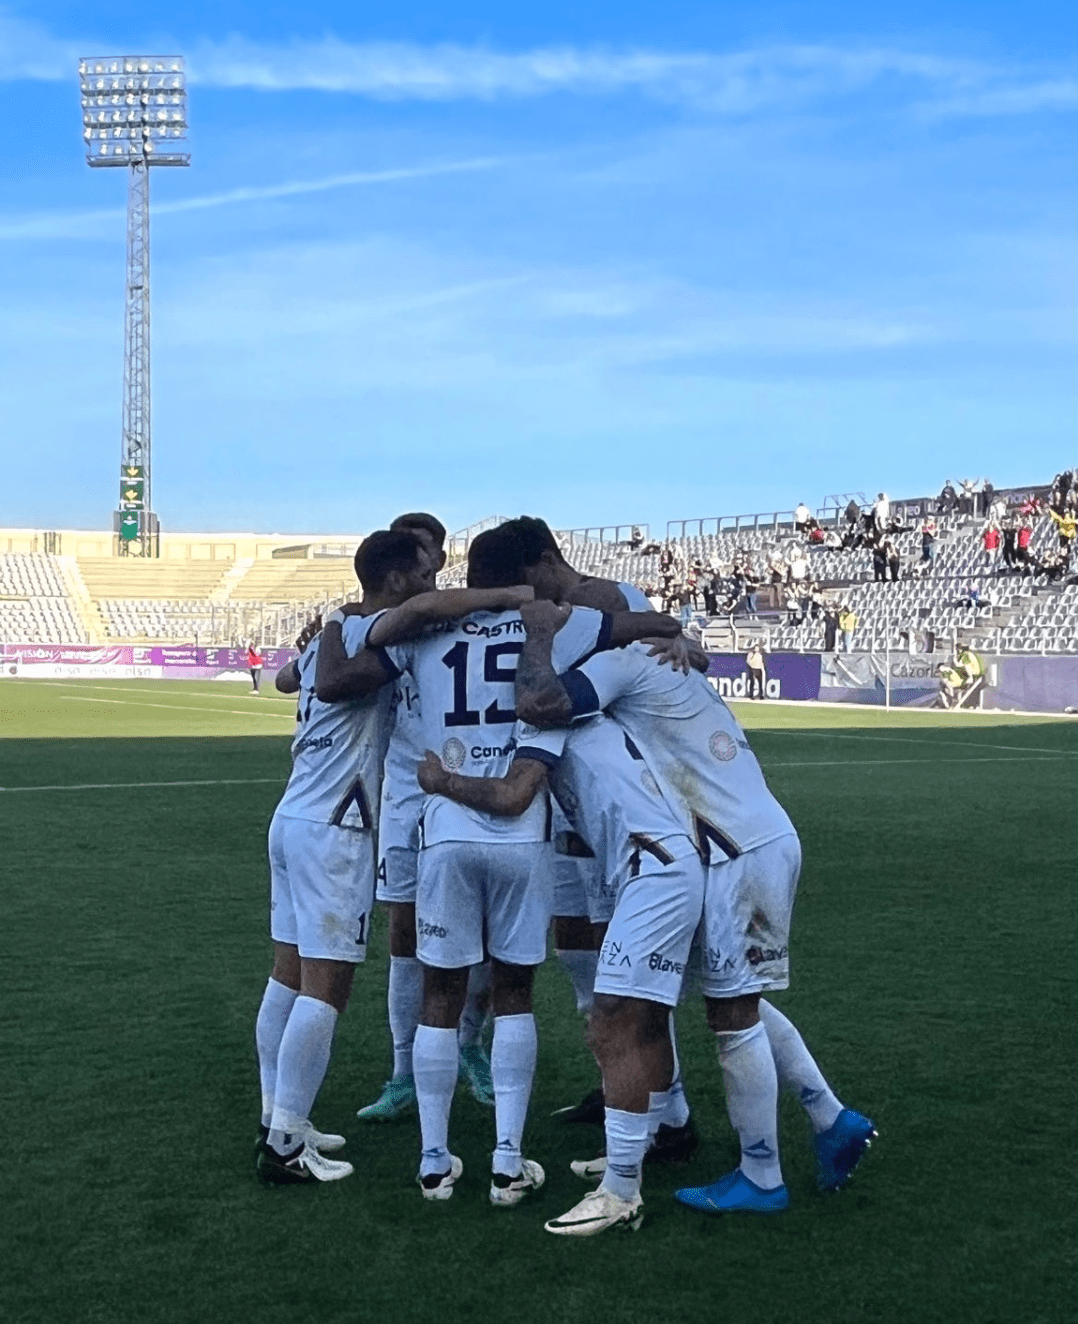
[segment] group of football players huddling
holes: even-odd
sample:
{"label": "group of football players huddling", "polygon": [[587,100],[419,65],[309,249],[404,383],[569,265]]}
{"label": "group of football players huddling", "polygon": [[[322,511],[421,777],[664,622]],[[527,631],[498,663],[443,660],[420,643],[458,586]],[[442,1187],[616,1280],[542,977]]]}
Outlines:
{"label": "group of football players huddling", "polygon": [[[604,1122],[605,1150],[571,1166],[592,1187],[574,1207],[544,1225],[554,1235],[585,1236],[642,1222],[641,1177],[644,1164],[689,1157],[698,1143],[681,1078],[672,1020],[684,986],[702,994],[718,1052],[730,1121],[742,1147],[739,1167],[708,1185],[678,1190],[677,1200],[701,1212],[780,1212],[790,1202],[779,1162],[777,1111],[780,1087],[793,1090],[812,1122],[818,1183],[823,1190],[843,1187],[876,1133],[871,1120],[839,1102],[791,1021],[761,995],[788,986],[789,930],[802,853],[792,822],[769,790],[744,732],[706,677],[707,658],[669,615],[653,612],[641,589],[575,572],[544,521],[522,516],[480,534],[469,544],[467,588],[436,590],[434,578],[445,562],[445,528],[430,514],[407,514],[365,539],[354,558],[362,596],[304,632],[298,658],[277,674],[276,688],[298,700],[292,773],[269,830],[273,966],[255,1026],[263,1098],[257,1173],[272,1184],[338,1180],[354,1169],[330,1155],[346,1141],[314,1129],[309,1118],[329,1063],[335,1027],[366,949],[375,899],[387,907],[389,936],[388,1014],[395,1066],[380,1098],[357,1115],[385,1122],[417,1109],[422,1143],[417,1185],[425,1200],[449,1200],[463,1168],[449,1144],[450,1110],[459,1075],[495,1116],[490,1201],[513,1207],[545,1182],[544,1170],[520,1149],[538,1054],[531,990],[553,920],[554,950],[573,983],[602,1086],[563,1115]],[[488,1056],[482,1031],[490,1013],[494,1029]]]}

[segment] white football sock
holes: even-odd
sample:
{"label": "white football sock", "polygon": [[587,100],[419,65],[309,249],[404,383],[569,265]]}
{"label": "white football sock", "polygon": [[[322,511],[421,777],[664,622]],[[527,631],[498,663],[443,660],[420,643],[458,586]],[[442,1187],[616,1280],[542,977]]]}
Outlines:
{"label": "white football sock", "polygon": [[456,1029],[438,1028],[420,1024],[416,1030],[413,1048],[413,1066],[421,1130],[422,1153],[420,1174],[424,1176],[449,1171],[448,1130],[451,1106],[457,1080],[459,1054]]}
{"label": "white football sock", "polygon": [[413,1074],[412,1059],[413,1043],[420,1016],[423,991],[423,968],[417,958],[390,956],[388,988],[388,1015],[392,1038],[394,1059],[393,1074],[394,1079]]}
{"label": "white football sock", "polygon": [[493,1156],[493,1172],[514,1176],[521,1171],[521,1141],[529,1104],[537,1057],[537,1036],[534,1015],[528,1014],[495,1017],[491,1059],[491,1074],[495,1097],[495,1112],[497,1143]]}
{"label": "white football sock", "polygon": [[605,1111],[605,1126],[607,1167],[601,1186],[622,1200],[631,1200],[639,1194],[643,1159],[649,1145],[649,1113],[636,1113],[615,1109],[608,1106]]}
{"label": "white football sock", "polygon": [[783,1184],[778,1153],[777,1120],[778,1080],[769,1042],[763,1023],[759,1022],[747,1030],[717,1033],[718,1055],[723,1073],[728,1115],[741,1143],[741,1171],[760,1188],[771,1189]]}
{"label": "white football sock", "polygon": [[594,987],[599,953],[594,950],[570,949],[555,949],[556,958],[568,974],[574,988],[577,1010],[585,1013],[590,1010],[594,1001]]}
{"label": "white football sock", "polygon": [[490,961],[471,966],[465,1004],[461,1018],[458,1035],[458,1042],[461,1047],[469,1046],[479,1042],[490,1002],[489,995],[491,972]]}
{"label": "white football sock", "polygon": [[806,1046],[798,1030],[786,1016],[762,998],[759,1004],[759,1013],[770,1043],[780,1085],[795,1092],[818,1133],[830,1129],[844,1107],[831,1090]]}
{"label": "white football sock", "polygon": [[665,1113],[660,1120],[667,1126],[677,1128],[684,1126],[689,1120],[690,1112],[682,1080],[675,1028],[674,1014],[672,1010],[669,1019],[669,1026],[673,1057],[673,1076],[671,1085],[665,1093],[667,1099]]}
{"label": "white football sock", "polygon": [[289,1153],[302,1141],[308,1127],[310,1112],[327,1071],[338,1013],[334,1007],[313,997],[301,995],[296,998],[282,1037],[277,1062],[277,1080],[268,1142],[280,1154]]}
{"label": "white football sock", "polygon": [[262,1103],[261,1122],[267,1128],[271,1122],[277,1076],[277,1061],[282,1036],[298,993],[270,977],[267,984],[256,1020],[256,1045],[260,1074]]}

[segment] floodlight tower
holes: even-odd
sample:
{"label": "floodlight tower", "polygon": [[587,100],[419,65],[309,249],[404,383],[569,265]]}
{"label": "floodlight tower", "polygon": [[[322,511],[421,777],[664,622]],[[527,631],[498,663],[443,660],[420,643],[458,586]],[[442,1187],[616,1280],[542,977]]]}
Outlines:
{"label": "floodlight tower", "polygon": [[127,252],[123,399],[119,504],[113,520],[120,554],[150,556],[159,555],[159,524],[152,505],[149,182],[151,166],[188,166],[191,156],[182,150],[187,129],[185,69],[182,57],[119,56],[86,58],[78,62],[87,163],[92,167],[125,167],[128,171]]}

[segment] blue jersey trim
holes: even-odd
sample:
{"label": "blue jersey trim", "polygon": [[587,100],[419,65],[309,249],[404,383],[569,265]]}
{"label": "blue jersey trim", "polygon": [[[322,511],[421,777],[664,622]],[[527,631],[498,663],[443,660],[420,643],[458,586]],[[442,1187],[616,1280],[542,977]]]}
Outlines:
{"label": "blue jersey trim", "polygon": [[560,676],[561,682],[570,700],[572,719],[593,715],[601,711],[601,707],[598,695],[590,679],[581,671],[573,669]]}

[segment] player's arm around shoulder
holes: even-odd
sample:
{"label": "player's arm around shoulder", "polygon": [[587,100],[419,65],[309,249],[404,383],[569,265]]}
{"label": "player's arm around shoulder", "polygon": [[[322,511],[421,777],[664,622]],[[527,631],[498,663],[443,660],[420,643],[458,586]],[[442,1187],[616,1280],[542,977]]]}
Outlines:
{"label": "player's arm around shoulder", "polygon": [[343,631],[345,614],[337,610],[327,618],[320,637],[315,676],[315,694],[321,702],[332,703],[369,697],[385,684],[396,678],[398,672],[383,652],[370,647],[360,647],[353,657],[349,655],[345,645]]}
{"label": "player's arm around shoulder", "polygon": [[538,601],[521,608],[521,618],[525,626],[526,640],[518,662],[515,683],[515,709],[519,719],[539,728],[568,726],[572,718],[572,702],[553,665],[552,652],[555,635],[568,619],[571,608],[545,601]]}
{"label": "player's arm around shoulder", "polygon": [[506,775],[499,778],[470,777],[447,771],[435,753],[427,749],[424,759],[418,766],[418,780],[425,793],[441,795],[467,807],[498,817],[518,817],[526,811],[546,780],[546,768],[541,761],[527,757],[516,758]]}
{"label": "player's arm around shoulder", "polygon": [[372,628],[367,642],[369,647],[384,647],[412,640],[431,624],[480,611],[515,610],[534,599],[534,590],[527,585],[489,589],[473,588],[438,590],[420,594],[382,614]]}

